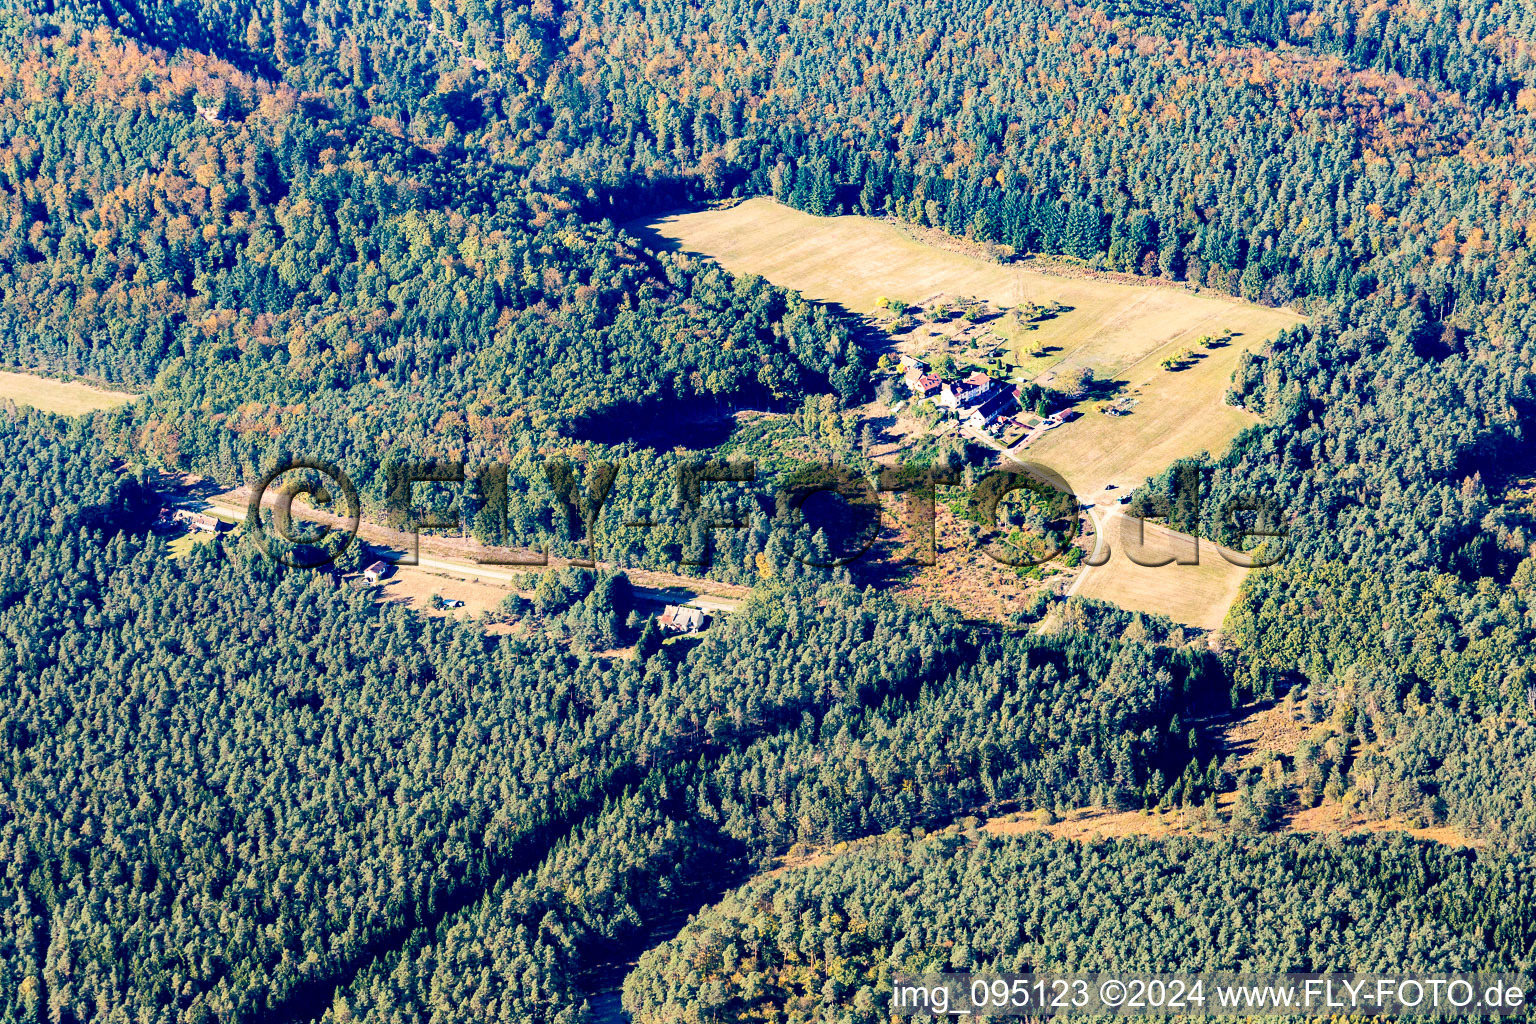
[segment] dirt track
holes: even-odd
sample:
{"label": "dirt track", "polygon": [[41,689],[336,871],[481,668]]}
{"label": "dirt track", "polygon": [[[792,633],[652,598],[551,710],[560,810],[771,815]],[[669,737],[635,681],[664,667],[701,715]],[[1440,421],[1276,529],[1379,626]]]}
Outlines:
{"label": "dirt track", "polygon": [[[536,563],[539,553],[524,549],[488,548],[471,539],[423,535],[419,539],[418,566],[423,569],[473,579],[497,582],[510,585],[525,572],[542,570],[546,565]],[[641,597],[678,603],[688,603],[714,613],[734,612],[750,593],[750,588],[708,579],[623,567],[600,561],[597,566],[606,569],[623,569]],[[411,550],[411,536],[405,533],[362,520],[356,533],[359,539],[403,557]],[[209,497],[206,502],[210,512],[230,521],[244,523],[249,509],[250,493],[244,488]],[[295,504],[293,517],[339,529],[346,523],[343,517]],[[520,564],[500,564],[477,561],[477,557],[520,560]],[[550,557],[547,564],[548,568],[571,564],[568,560]],[[264,495],[263,507],[275,505],[275,494]]]}

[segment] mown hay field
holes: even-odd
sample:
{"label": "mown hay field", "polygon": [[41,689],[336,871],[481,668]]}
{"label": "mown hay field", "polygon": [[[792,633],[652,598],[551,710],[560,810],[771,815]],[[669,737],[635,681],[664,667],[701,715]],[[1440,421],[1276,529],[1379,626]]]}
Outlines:
{"label": "mown hay field", "polygon": [[115,407],[134,400],[137,395],[105,389],[79,382],[63,381],[26,373],[0,371],[0,399],[9,399],[20,405],[26,405],[43,411],[72,416]]}
{"label": "mown hay field", "polygon": [[[882,297],[921,307],[926,302],[973,296],[998,307],[1058,304],[1066,309],[1024,331],[999,319],[996,333],[1004,339],[1014,380],[1048,380],[1076,367],[1088,368],[1105,385],[1102,397],[1080,403],[1081,418],[1048,431],[1012,455],[1051,467],[1081,495],[1103,498],[1105,487],[1132,488],[1184,456],[1220,452],[1257,418],[1224,402],[1241,353],[1259,348],[1301,319],[1296,313],[1178,287],[1126,283],[1087,275],[1068,276],[985,259],[954,246],[929,245],[899,223],[857,216],[818,218],[759,197],[731,207],[668,215],[634,227],[680,250],[713,259],[734,273],[754,274],[855,314],[877,315]],[[1208,549],[1200,567],[1143,568],[1118,553],[1106,567],[1089,571],[1077,592],[1205,628],[1219,627],[1246,573]],[[1187,355],[1177,370],[1163,366],[1169,355]],[[1212,336],[1226,343],[1204,344]]]}

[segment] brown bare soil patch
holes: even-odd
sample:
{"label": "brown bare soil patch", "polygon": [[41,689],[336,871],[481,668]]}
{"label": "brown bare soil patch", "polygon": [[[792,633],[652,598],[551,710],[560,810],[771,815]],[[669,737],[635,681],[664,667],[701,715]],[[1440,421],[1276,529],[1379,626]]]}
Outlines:
{"label": "brown bare soil patch", "polygon": [[925,607],[945,605],[976,621],[1003,621],[1020,610],[1036,591],[1047,589],[1062,593],[1072,578],[1072,573],[1055,561],[1040,568],[1038,578],[1020,574],[1016,568],[992,559],[970,538],[966,522],[957,518],[944,503],[935,503],[934,565],[921,565],[916,559],[916,550],[909,542],[906,512],[889,496],[883,496],[885,526],[878,545],[852,567],[860,581],[887,586],[899,597]]}
{"label": "brown bare soil patch", "polygon": [[1336,832],[1347,834],[1402,832],[1415,838],[1434,842],[1451,847],[1481,849],[1483,841],[1467,837],[1449,825],[1418,827],[1397,820],[1364,820],[1351,817],[1340,804],[1323,804],[1318,806],[1301,810],[1294,814],[1285,825],[1285,831],[1313,833]]}
{"label": "brown bare soil patch", "polygon": [[1327,724],[1309,725],[1304,721],[1302,708],[1280,701],[1269,704],[1251,705],[1221,728],[1220,742],[1226,755],[1238,755],[1242,767],[1267,759],[1265,755],[1274,754],[1288,756],[1294,753],[1302,741],[1310,735],[1327,733]]}

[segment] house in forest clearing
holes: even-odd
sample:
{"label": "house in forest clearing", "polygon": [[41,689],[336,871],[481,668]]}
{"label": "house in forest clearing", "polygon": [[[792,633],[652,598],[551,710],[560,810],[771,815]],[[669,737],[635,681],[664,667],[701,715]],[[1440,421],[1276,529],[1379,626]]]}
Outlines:
{"label": "house in forest clearing", "polygon": [[392,567],[381,560],[377,560],[363,570],[363,575],[366,581],[371,584],[376,584],[382,579],[387,578],[392,572]]}
{"label": "house in forest clearing", "polygon": [[708,626],[709,617],[702,609],[675,605],[667,605],[658,621],[660,627],[671,631],[690,634],[699,632]]}
{"label": "house in forest clearing", "polygon": [[169,510],[169,517],[172,522],[180,524],[192,530],[217,534],[224,532],[230,528],[228,524],[210,514],[183,508],[174,508]]}

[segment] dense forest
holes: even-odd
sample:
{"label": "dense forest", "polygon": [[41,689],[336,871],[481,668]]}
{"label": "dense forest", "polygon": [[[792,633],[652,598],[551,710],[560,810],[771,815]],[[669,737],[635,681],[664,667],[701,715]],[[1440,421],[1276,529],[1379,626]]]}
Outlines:
{"label": "dense forest", "polygon": [[[1280,0],[1139,4],[1029,0],[891,5],[405,0],[2,0],[0,26],[0,363],[142,391],[142,401],[72,422],[0,408],[0,634],[0,1021],[33,1022],[589,1021],[604,959],[796,849],[839,854],[735,889],[641,961],[624,992],[634,1020],[874,1020],[894,968],[1532,966],[1532,816],[1536,518],[1523,495],[1532,465],[1536,5]],[[1218,644],[1192,643],[1170,624],[1071,599],[1004,625],[913,606],[792,555],[828,543],[771,514],[765,481],[738,531],[717,531],[725,489],[679,504],[679,466],[751,446],[695,428],[743,408],[795,413],[776,422],[863,473],[872,469],[846,416],[871,388],[872,354],[836,309],[642,241],[624,225],[650,211],[758,194],[810,212],[879,215],[1067,262],[1300,309],[1307,321],[1242,361],[1228,399],[1263,418],[1228,449],[1187,461],[1138,490],[1179,528],[1232,540],[1217,510],[1254,495],[1288,527],[1285,563],[1250,577]],[[497,615],[524,628],[511,636],[377,602],[335,573],[289,569],[228,537],[176,558],[154,530],[156,470],[197,472],[234,487],[294,451],[341,464],[378,513],[390,462],[429,457],[508,467],[504,493],[476,478],[454,501],[481,540],[584,552],[583,511],[544,469],[555,458],[579,481],[605,459],[621,467],[594,522],[616,566],[697,570],[755,587],[746,607],[694,641],[666,643],[629,617],[623,573],[551,572]],[[980,833],[956,820],[1087,807],[1205,809],[1210,836],[1082,843]],[[1222,757],[1207,723],[1252,699],[1297,709],[1326,736],[1244,772]],[[1385,837],[1265,837],[1286,800],[1459,829],[1478,851]]]}
{"label": "dense forest", "polygon": [[[413,930],[443,917],[444,937],[416,955],[420,992],[385,969],[361,975],[349,1000],[444,1006],[428,961],[465,932],[484,944],[504,986],[544,961],[523,962],[519,927],[485,906],[504,906],[529,870],[559,872],[564,847],[653,831],[650,816],[672,814],[678,836],[694,854],[648,852],[633,872],[756,866],[799,842],[835,842],[876,831],[935,824],[976,805],[1102,799],[1139,806],[1205,753],[1176,718],[1224,684],[1220,667],[1153,643],[1111,643],[1087,634],[985,640],[954,620],[781,565],[779,582],[684,654],[670,647],[615,660],[595,658],[547,636],[497,642],[473,624],[424,618],[328,575],[287,569],[233,539],[167,558],[164,539],[146,531],[143,486],[101,456],[78,455],[86,430],[32,417],[6,425],[7,506],[20,530],[4,547],[15,575],[0,617],[9,644],[3,671],[5,849],[16,954],[7,968],[33,1000],[16,1002],[12,1019],[29,1019],[43,1000],[78,1020],[111,1020],[112,1006],[159,1019],[257,1019],[310,1012],[337,980]],[[551,585],[546,614],[575,602]],[[597,916],[588,930],[618,929],[627,919]],[[629,898],[608,883],[593,885],[607,899]]]}
{"label": "dense forest", "polygon": [[625,1002],[638,1022],[754,1020],[854,1022],[893,1019],[885,1003],[893,976],[968,969],[1010,972],[1127,969],[1158,971],[1327,971],[1385,969],[1402,963],[1433,963],[1447,970],[1528,969],[1533,941],[1528,915],[1532,897],[1529,879],[1460,853],[1404,841],[1268,839],[1261,843],[1126,840],[1087,844],[1035,835],[1008,839],[952,832],[919,840],[885,840],[814,870],[801,869],[753,882],[692,920],[668,944],[647,953],[625,984]]}

